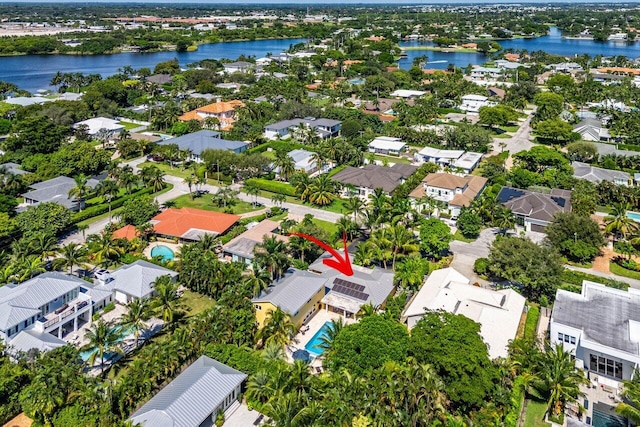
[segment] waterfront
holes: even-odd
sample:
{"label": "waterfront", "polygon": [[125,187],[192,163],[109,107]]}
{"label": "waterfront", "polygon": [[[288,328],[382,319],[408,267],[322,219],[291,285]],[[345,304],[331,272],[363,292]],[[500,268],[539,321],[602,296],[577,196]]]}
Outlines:
{"label": "waterfront", "polygon": [[148,53],[123,53],[108,55],[77,56],[73,55],[29,55],[0,57],[0,80],[11,82],[28,91],[35,92],[40,89],[50,88],[49,83],[51,79],[57,71],[64,73],[80,72],[86,74],[100,74],[104,77],[117,73],[119,68],[129,65],[136,69],[148,66],[152,70],[157,63],[177,58],[182,66],[205,59],[220,59],[224,58],[235,59],[241,55],[249,56],[262,57],[269,53],[276,54],[289,49],[291,45],[305,42],[307,39],[271,39],[265,40],[234,42],[226,42],[200,45],[198,50],[194,52],[178,52],[172,51]]}

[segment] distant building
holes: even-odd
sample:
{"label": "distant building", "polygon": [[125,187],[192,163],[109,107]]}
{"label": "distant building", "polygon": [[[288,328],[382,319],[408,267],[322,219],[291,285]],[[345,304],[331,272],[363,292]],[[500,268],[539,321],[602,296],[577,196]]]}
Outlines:
{"label": "distant building", "polygon": [[492,359],[508,356],[508,344],[516,336],[523,312],[526,299],[511,288],[497,291],[471,285],[470,280],[453,268],[444,268],[432,272],[405,310],[403,315],[410,329],[429,312],[440,310],[464,316],[480,324],[480,334],[487,347],[489,355]]}
{"label": "distant building", "polygon": [[242,387],[247,375],[228,366],[206,356],[201,356],[134,413],[128,420],[134,425],[145,427],[185,427],[214,426],[219,412],[223,413],[235,407],[241,395]]}
{"label": "distant building", "polygon": [[184,121],[195,120],[202,121],[210,117],[217,118],[220,122],[220,130],[226,131],[231,130],[236,119],[235,110],[245,105],[242,101],[236,100],[232,100],[224,102],[220,101],[197,108],[184,114],[179,117],[179,121]]}
{"label": "distant building", "polygon": [[275,237],[278,241],[288,242],[289,238],[281,234],[276,233],[279,227],[277,222],[266,219],[259,223],[255,223],[247,225],[247,230],[227,243],[222,246],[222,254],[223,258],[233,262],[241,262],[251,266],[254,257],[254,248],[259,244],[263,242],[264,238]]}
{"label": "distant building", "polygon": [[516,224],[524,227],[526,231],[544,232],[544,228],[552,222],[556,213],[561,212],[571,212],[571,190],[552,189],[550,194],[547,194],[507,187],[503,187],[497,195],[497,201],[511,210],[515,216]]}
{"label": "distant building", "polygon": [[114,140],[125,127],[116,120],[103,117],[98,117],[79,122],[72,125],[76,130],[84,126],[87,128],[87,132],[89,136],[94,137],[99,136],[102,132],[105,136],[105,140]]}
{"label": "distant building", "polygon": [[23,175],[29,173],[26,171],[24,171],[20,165],[16,163],[11,162],[7,162],[7,163],[0,164],[0,175],[5,173],[9,173],[15,175]]}
{"label": "distant building", "polygon": [[320,138],[325,139],[339,136],[342,122],[338,120],[319,118],[308,117],[300,119],[298,118],[289,120],[285,120],[265,126],[264,137],[271,140],[284,139],[291,137],[297,130],[310,128],[313,129]]}
{"label": "distant building", "polygon": [[476,67],[471,70],[470,78],[474,81],[491,80],[496,80],[502,78],[504,75],[504,68],[490,67]]}
{"label": "distant building", "polygon": [[575,125],[573,131],[580,135],[581,139],[587,141],[593,141],[598,142],[602,141],[606,142],[610,140],[611,136],[608,129],[603,126],[601,120],[596,118],[585,118]]}
{"label": "distant building", "polygon": [[169,74],[155,74],[146,78],[146,81],[152,83],[159,85],[172,84],[173,80],[172,76]]}
{"label": "distant building", "polygon": [[613,170],[596,167],[585,163],[575,161],[571,164],[574,170],[573,177],[580,179],[584,179],[597,184],[603,181],[611,182],[617,185],[629,186],[631,177],[629,173],[622,171]]}
{"label": "distant building", "polygon": [[386,155],[398,155],[406,150],[407,144],[400,138],[381,136],[375,138],[368,146],[369,152]]}
{"label": "distant building", "polygon": [[391,93],[390,96],[399,98],[410,99],[414,99],[422,96],[426,94],[426,92],[424,91],[412,90],[398,89]]}
{"label": "distant building", "polygon": [[228,63],[223,64],[224,72],[230,74],[238,72],[246,73],[253,70],[255,68],[255,64],[249,62],[243,61],[236,62]]}
{"label": "distant building", "polygon": [[[60,204],[75,212],[80,209],[80,202],[75,198],[69,196],[69,192],[77,186],[75,180],[64,176],[60,176],[49,180],[32,184],[30,186],[31,191],[23,194],[25,205],[35,205],[46,202],[52,202]],[[100,182],[95,179],[89,179],[86,184],[90,188],[95,188]],[[84,207],[84,200],[82,204]]]}
{"label": "distant building", "polygon": [[466,174],[471,173],[478,165],[482,158],[482,153],[466,152],[462,150],[445,150],[429,147],[425,147],[414,155],[414,160],[419,163],[425,162],[434,163],[444,168],[451,168],[454,172],[459,169]]}
{"label": "distant building", "polygon": [[190,160],[199,163],[203,161],[201,157],[203,151],[210,149],[213,150],[225,150],[232,151],[236,153],[240,153],[246,151],[251,143],[240,141],[234,141],[222,139],[220,132],[208,130],[201,130],[193,133],[183,135],[179,137],[160,141],[158,145],[166,145],[177,144],[180,150],[187,150],[191,153]]}
{"label": "distant building", "polygon": [[349,187],[355,188],[355,194],[364,200],[368,200],[369,196],[373,194],[375,189],[379,188],[389,195],[410,176],[414,173],[418,167],[404,164],[396,163],[391,167],[372,165],[367,165],[362,168],[348,167],[332,176],[332,180],[346,185],[341,196],[348,197],[352,195],[352,191]]}
{"label": "distant building", "polygon": [[470,113],[478,113],[480,108],[487,106],[495,105],[495,103],[490,102],[486,96],[480,95],[471,94],[469,95],[465,95],[461,98],[462,102],[459,108],[463,111]]}
{"label": "distant building", "polygon": [[447,203],[447,208],[451,216],[458,216],[462,207],[466,207],[481,194],[487,184],[487,179],[479,176],[469,175],[463,177],[452,174],[444,173],[431,173],[424,178],[421,184],[412,191],[409,196],[416,205],[420,206],[420,200],[425,196]]}
{"label": "distant building", "polygon": [[[314,153],[303,149],[297,149],[289,152],[287,154],[294,162],[296,171],[303,171],[305,174],[310,175],[318,171],[318,165],[316,160],[314,160]],[[279,171],[276,172],[279,174]]]}

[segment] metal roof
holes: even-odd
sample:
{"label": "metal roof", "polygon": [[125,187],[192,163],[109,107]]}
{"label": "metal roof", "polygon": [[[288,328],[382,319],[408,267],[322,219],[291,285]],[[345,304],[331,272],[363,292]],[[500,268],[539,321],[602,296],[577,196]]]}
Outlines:
{"label": "metal roof", "polygon": [[111,274],[112,281],[108,283],[114,290],[119,291],[137,298],[143,298],[149,296],[153,291],[153,282],[159,277],[167,275],[175,278],[179,273],[143,260],[139,260],[131,264],[120,267]]}
{"label": "metal roof", "polygon": [[337,173],[331,179],[344,184],[350,184],[355,186],[373,189],[380,188],[389,193],[394,191],[398,185],[418,168],[410,165],[405,165],[397,163],[393,167],[389,167],[374,165],[367,165],[362,168],[348,167]]}
{"label": "metal roof", "polygon": [[325,287],[326,277],[321,276],[310,272],[293,269],[290,269],[287,273],[284,278],[274,282],[266,291],[251,301],[255,303],[268,302],[280,308],[291,315],[295,315],[299,310],[305,304],[318,292]]}
{"label": "metal roof", "polygon": [[182,150],[190,150],[193,154],[200,155],[205,149],[224,150],[228,150],[235,151],[249,145],[249,143],[241,141],[234,141],[222,139],[219,132],[208,130],[201,130],[196,132],[180,136],[180,137],[164,140],[159,142],[160,145],[165,145],[176,144]]}
{"label": "metal roof", "polygon": [[28,352],[33,349],[36,349],[42,352],[51,350],[66,345],[66,342],[51,334],[50,333],[40,332],[33,329],[26,329],[28,330],[23,330],[8,342],[9,351],[11,354],[15,354],[23,352]]}
{"label": "metal roof", "polygon": [[574,177],[587,180],[595,183],[599,183],[602,181],[611,181],[620,180],[629,181],[630,177],[629,173],[621,171],[605,169],[593,166],[585,163],[575,161],[571,163],[574,170]]}
{"label": "metal roof", "polygon": [[[69,195],[70,190],[76,187],[76,183],[74,179],[64,176],[60,176],[49,180],[29,185],[33,190],[23,194],[26,199],[34,200],[39,203],[46,202],[54,202],[62,205],[68,208],[72,208],[77,206],[76,198],[70,198]],[[86,184],[89,188],[95,188],[100,182],[95,179],[89,179]]]}
{"label": "metal roof", "polygon": [[202,356],[188,367],[184,371],[131,416],[130,421],[145,427],[197,427],[219,407],[223,404],[225,398],[244,382],[247,375],[206,356]]}

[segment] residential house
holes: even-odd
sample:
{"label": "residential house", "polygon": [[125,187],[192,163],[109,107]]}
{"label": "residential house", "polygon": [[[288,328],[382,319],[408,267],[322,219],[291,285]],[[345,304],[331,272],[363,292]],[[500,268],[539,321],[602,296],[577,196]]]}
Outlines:
{"label": "residential house", "polygon": [[374,139],[368,146],[368,151],[374,153],[386,155],[398,155],[406,150],[407,144],[403,142],[401,138],[383,136],[379,136]]}
{"label": "residential house", "polygon": [[264,138],[272,140],[283,139],[288,138],[298,130],[312,128],[318,137],[325,139],[339,136],[342,122],[338,120],[320,118],[306,117],[301,119],[298,118],[289,120],[285,120],[265,126]]}
{"label": "residential house", "polygon": [[157,235],[173,238],[177,238],[186,241],[199,241],[203,235],[208,234],[216,236],[224,233],[236,223],[240,218],[240,216],[223,213],[184,207],[182,208],[168,208],[151,219],[151,223]]}
{"label": "residential house", "polygon": [[526,231],[544,232],[544,228],[552,222],[556,213],[561,212],[571,212],[571,190],[552,189],[550,194],[536,192],[508,187],[503,187],[497,195],[497,201],[503,205],[511,209],[514,214],[516,220],[516,224],[524,227]]}
{"label": "residential house", "polygon": [[127,304],[134,300],[141,299],[149,299],[156,295],[154,288],[154,283],[159,277],[166,276],[170,276],[174,281],[178,274],[174,271],[143,260],[138,260],[131,264],[124,265],[106,275],[100,279],[96,280],[96,284],[104,287],[99,289],[112,291],[116,302],[123,304]]}
{"label": "residential house", "polygon": [[288,242],[289,237],[277,233],[280,223],[266,219],[258,223],[252,223],[247,225],[247,230],[234,238],[222,246],[222,257],[233,262],[241,262],[250,266],[254,258],[254,249],[258,244],[262,243],[264,238],[269,238],[274,237],[278,240],[284,242]]}
{"label": "residential house", "polygon": [[204,150],[227,150],[239,153],[246,151],[250,144],[249,142],[228,140],[220,138],[222,133],[210,130],[201,130],[199,131],[183,135],[176,138],[169,139],[158,142],[159,145],[178,145],[180,150],[187,150],[191,153],[189,160],[199,163],[203,162],[201,155]]}
{"label": "residential house", "polygon": [[87,130],[88,135],[94,138],[102,138],[105,142],[114,140],[120,133],[124,129],[124,125],[122,125],[116,120],[103,117],[97,117],[75,123],[73,126],[75,129],[79,129],[84,126]]}
{"label": "residential house", "polygon": [[499,99],[502,100],[504,99],[506,95],[506,91],[503,89],[495,87],[489,87],[488,86],[487,91],[489,97],[494,97]]}
{"label": "residential house", "polygon": [[146,81],[153,84],[160,85],[170,84],[174,81],[173,80],[172,76],[169,74],[155,74],[146,78]]}
{"label": "residential house", "polygon": [[378,98],[374,101],[367,101],[364,105],[364,112],[372,114],[382,114],[395,116],[396,112],[392,109],[394,105],[400,102],[404,102],[408,105],[411,106],[415,105],[415,101],[412,99],[402,100],[387,98]]}
{"label": "residential house", "polygon": [[491,102],[490,102],[486,96],[481,95],[469,94],[461,97],[462,102],[460,106],[459,105],[460,110],[464,111],[468,113],[478,113],[480,108],[487,106],[495,105]]}
{"label": "residential house", "polygon": [[[294,149],[286,154],[293,160],[295,167],[295,171],[303,171],[305,174],[310,175],[318,171],[318,165],[316,160],[314,160],[314,153],[303,149]],[[279,173],[279,170],[275,172]]]}
{"label": "residential house", "polygon": [[29,172],[23,170],[19,164],[12,162],[8,162],[6,163],[0,164],[0,175],[7,174],[19,175],[23,175],[29,173]]}
{"label": "residential house", "polygon": [[31,97],[11,97],[9,96],[2,101],[8,104],[15,105],[26,107],[24,106],[37,105],[35,104],[41,105],[45,103],[55,101],[55,99],[51,99],[39,96]]}
{"label": "residential house", "polygon": [[255,68],[255,64],[249,62],[243,61],[236,61],[238,62],[227,63],[223,64],[224,72],[228,74],[236,73],[237,72],[246,73],[251,71]]}
{"label": "residential house", "polygon": [[550,339],[553,344],[561,344],[566,351],[571,351],[575,357],[577,365],[581,366],[590,373],[590,378],[601,383],[615,385],[621,381],[631,379],[640,364],[640,292],[636,289],[621,290],[584,280],[580,294],[564,290],[557,290],[550,322]]}
{"label": "residential house", "polygon": [[448,213],[453,217],[457,217],[460,213],[461,207],[466,207],[481,194],[487,183],[487,179],[483,177],[471,175],[462,176],[446,173],[431,173],[424,178],[421,184],[408,195],[414,204],[420,206],[420,200],[426,196],[447,203]]}
{"label": "residential house", "polygon": [[455,314],[464,316],[480,324],[480,334],[487,347],[489,355],[492,359],[500,357],[504,358],[508,357],[508,345],[516,336],[525,305],[526,299],[512,289],[494,290],[472,285],[469,279],[453,268],[450,267],[433,271],[425,281],[423,285],[402,314],[410,329],[429,312],[440,310]]}
{"label": "residential house", "polygon": [[55,340],[51,340],[40,334],[49,334],[61,339],[71,332],[76,331],[85,324],[91,322],[92,310],[92,298],[81,290],[86,282],[81,279],[57,272],[46,272],[17,285],[11,283],[0,287],[0,339],[4,340],[6,344],[11,345],[12,339],[25,330],[33,330],[32,337],[26,337],[31,341],[39,338],[46,347],[47,343],[60,344]]}
{"label": "residential house", "polygon": [[228,366],[206,356],[201,356],[172,381],[130,416],[129,421],[134,425],[145,427],[191,427],[214,426],[219,413],[231,412],[236,408],[247,375]]}
{"label": "residential house", "polygon": [[224,102],[220,101],[197,108],[182,115],[178,119],[181,121],[197,120],[202,121],[210,117],[216,118],[220,121],[219,129],[225,131],[231,130],[236,119],[236,115],[235,110],[245,105],[242,101],[236,100],[233,100]]}
{"label": "residential house", "polygon": [[631,177],[629,173],[622,171],[613,170],[596,167],[585,163],[575,161],[571,164],[574,170],[573,177],[580,179],[584,179],[597,184],[603,181],[612,182],[617,185],[629,186]]}
{"label": "residential house", "polygon": [[355,194],[361,198],[366,200],[374,193],[375,189],[380,188],[388,195],[392,194],[395,189],[414,173],[418,167],[404,164],[396,163],[392,167],[388,167],[369,164],[362,168],[348,167],[337,173],[331,179],[344,185],[342,196],[347,197],[351,196],[354,192],[350,187],[355,187]]}
{"label": "residential house", "polygon": [[504,74],[504,68],[492,67],[474,67],[471,71],[470,77],[472,81],[495,80],[502,78]]}
{"label": "residential house", "polygon": [[581,65],[577,63],[573,62],[562,62],[564,63],[559,63],[547,65],[546,68],[552,70],[556,72],[569,73],[579,71],[584,71]]}
{"label": "residential house", "polygon": [[609,141],[611,137],[609,130],[604,127],[601,120],[597,118],[585,118],[575,125],[573,131],[579,134],[582,140],[589,141],[594,141],[598,142],[603,141]]}
{"label": "residential house", "polygon": [[414,155],[414,161],[418,163],[427,162],[434,163],[444,168],[449,168],[463,172],[467,174],[471,173],[477,166],[482,158],[482,153],[466,152],[462,150],[445,150],[429,147],[425,147]]}
{"label": "residential house", "polygon": [[[35,205],[46,202],[52,202],[60,204],[71,210],[76,211],[80,209],[80,204],[77,199],[69,196],[69,192],[77,186],[74,179],[64,176],[60,176],[49,180],[32,184],[28,187],[32,190],[23,194],[25,205]],[[100,182],[95,179],[89,179],[86,184],[91,189],[95,188]],[[81,204],[84,205],[84,200]]]}
{"label": "residential house", "polygon": [[426,91],[410,90],[403,89],[399,89],[394,91],[390,94],[390,96],[398,98],[409,99],[414,99],[422,96],[426,94]]}

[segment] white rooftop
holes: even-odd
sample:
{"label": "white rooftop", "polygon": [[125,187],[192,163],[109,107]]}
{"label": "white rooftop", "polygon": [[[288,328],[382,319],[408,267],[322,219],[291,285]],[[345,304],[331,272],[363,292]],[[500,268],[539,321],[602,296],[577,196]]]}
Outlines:
{"label": "white rooftop", "polygon": [[390,94],[392,97],[409,98],[410,98],[422,96],[427,92],[422,91],[412,90],[398,89],[400,90],[396,90]]}
{"label": "white rooftop", "polygon": [[78,128],[83,125],[88,127],[88,131],[89,135],[95,135],[102,129],[112,132],[121,130],[125,127],[117,122],[119,121],[108,118],[102,117],[98,117],[79,122],[74,125],[74,128]]}
{"label": "white rooftop", "polygon": [[469,95],[465,95],[461,98],[463,102],[466,101],[487,101],[488,99],[488,97],[481,95],[471,94],[467,94]]}
{"label": "white rooftop", "polygon": [[417,153],[425,157],[429,157],[441,159],[457,159],[461,157],[465,152],[462,150],[446,150],[438,149],[430,147],[425,147]]}
{"label": "white rooftop", "polygon": [[380,149],[387,150],[394,150],[398,151],[403,149],[407,145],[400,138],[381,136],[375,138],[369,145],[370,148]]}

